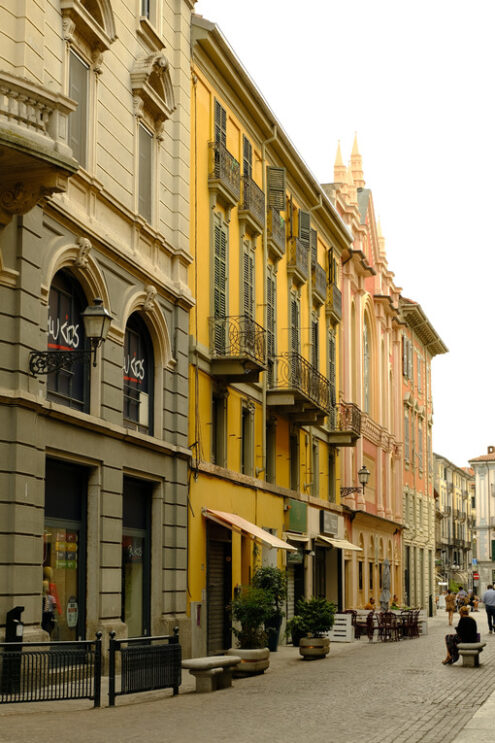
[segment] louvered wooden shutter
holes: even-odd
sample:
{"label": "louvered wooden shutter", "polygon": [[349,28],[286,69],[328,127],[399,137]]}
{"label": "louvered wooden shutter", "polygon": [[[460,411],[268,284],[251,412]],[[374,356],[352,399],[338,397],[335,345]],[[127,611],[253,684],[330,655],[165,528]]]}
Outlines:
{"label": "louvered wooden shutter", "polygon": [[291,300],[291,353],[299,353],[299,306],[296,297],[292,297]]}
{"label": "louvered wooden shutter", "polygon": [[329,284],[333,284],[335,280],[334,267],[334,252],[332,246],[328,251],[328,280]]}
{"label": "louvered wooden shutter", "polygon": [[251,179],[252,177],[252,146],[248,139],[243,135],[243,175]]}
{"label": "louvered wooden shutter", "polygon": [[330,400],[332,407],[335,407],[336,401],[336,379],[335,356],[335,335],[331,330],[329,333],[329,343],[328,347],[329,361],[329,372],[330,394]]}
{"label": "louvered wooden shutter", "polygon": [[413,378],[413,345],[411,341],[409,341],[408,344],[408,377],[412,382]]}
{"label": "louvered wooden shutter", "polygon": [[69,97],[76,101],[78,105],[76,110],[70,114],[69,121],[69,144],[75,157],[82,167],[86,167],[87,118],[88,114],[88,77],[89,67],[74,52],[70,52],[69,89]]}
{"label": "louvered wooden shutter", "polygon": [[315,266],[317,262],[317,231],[314,229],[310,229],[310,238],[311,260],[312,266]]}
{"label": "louvered wooden shutter", "polygon": [[283,211],[286,206],[285,200],[286,184],[286,173],[285,168],[277,168],[279,167],[268,166],[266,171],[267,175],[268,199],[268,206],[279,211]]}
{"label": "louvered wooden shutter", "polygon": [[226,147],[226,111],[216,99],[214,108],[215,114],[215,142],[219,143],[225,147]]}
{"label": "louvered wooden shutter", "polygon": [[405,336],[403,334],[402,339],[402,370],[403,376],[407,376],[407,340]]}
{"label": "louvered wooden shutter", "polygon": [[318,329],[319,325],[317,319],[313,319],[311,326],[311,332],[312,354],[312,364],[314,368],[318,370],[319,362],[319,344]]}
{"label": "louvered wooden shutter", "polygon": [[310,243],[310,214],[302,210],[299,210],[298,224],[299,228],[299,238],[301,242],[308,250]]}
{"label": "louvered wooden shutter", "polygon": [[275,300],[276,286],[274,276],[267,275],[267,345],[268,357],[271,358],[275,355]]}
{"label": "louvered wooden shutter", "polygon": [[[214,314],[215,318],[220,320],[225,318],[227,309],[226,307],[227,255],[227,238],[225,230],[216,224],[215,228],[214,281]],[[225,322],[217,322],[215,325],[215,346],[217,351],[224,351],[225,345]]]}
{"label": "louvered wooden shutter", "polygon": [[244,314],[254,320],[254,257],[249,250],[245,250],[243,258],[243,292]]}

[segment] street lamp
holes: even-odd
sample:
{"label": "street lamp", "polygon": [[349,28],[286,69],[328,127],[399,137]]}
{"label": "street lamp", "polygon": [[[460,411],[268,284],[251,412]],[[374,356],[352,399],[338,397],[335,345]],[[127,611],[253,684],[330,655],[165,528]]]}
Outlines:
{"label": "street lamp", "polygon": [[96,367],[96,353],[98,348],[106,339],[111,322],[111,313],[104,307],[102,298],[95,298],[92,305],[87,307],[81,314],[84,324],[85,335],[89,342],[90,348],[82,350],[66,350],[30,351],[29,368],[33,376],[50,373],[61,369],[70,370],[75,362],[93,358],[93,367]]}
{"label": "street lamp", "polygon": [[358,473],[358,478],[361,486],[341,487],[341,496],[344,497],[356,493],[360,493],[362,488],[363,495],[364,497],[364,491],[369,479],[370,473],[364,464],[361,468]]}

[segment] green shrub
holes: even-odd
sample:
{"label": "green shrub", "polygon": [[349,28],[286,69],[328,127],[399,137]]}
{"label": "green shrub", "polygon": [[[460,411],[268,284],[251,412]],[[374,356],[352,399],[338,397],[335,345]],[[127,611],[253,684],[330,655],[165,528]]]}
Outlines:
{"label": "green shrub", "polygon": [[336,610],[335,604],[323,598],[312,598],[307,601],[303,598],[298,601],[296,609],[296,614],[289,623],[290,630],[297,629],[298,633],[309,634],[315,637],[319,637],[330,630],[334,623],[334,617]]}
{"label": "green shrub", "polygon": [[230,605],[231,614],[234,621],[240,624],[240,630],[233,625],[232,630],[237,639],[239,647],[246,649],[264,648],[267,643],[267,635],[263,628],[264,623],[273,610],[273,602],[271,594],[263,588],[248,586],[241,590],[240,595],[233,599]]}
{"label": "green shrub", "polygon": [[273,609],[272,614],[279,617],[284,616],[283,606],[287,595],[287,580],[285,572],[276,567],[266,566],[258,569],[254,574],[252,580],[252,585],[256,588],[260,588],[265,590],[270,593],[272,599]]}

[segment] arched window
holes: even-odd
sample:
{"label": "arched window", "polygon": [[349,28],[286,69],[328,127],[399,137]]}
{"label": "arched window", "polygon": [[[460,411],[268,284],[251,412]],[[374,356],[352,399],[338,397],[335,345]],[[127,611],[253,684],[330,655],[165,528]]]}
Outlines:
{"label": "arched window", "polygon": [[368,325],[365,318],[363,330],[363,401],[364,411],[369,414],[370,412],[370,393],[371,395],[370,386],[370,338]]}
{"label": "arched window", "polygon": [[[51,285],[49,299],[48,326],[48,349],[69,351],[74,350],[83,350],[85,346],[84,326],[81,318],[81,314],[87,306],[87,302],[79,285],[73,276],[67,270],[62,270],[56,273]],[[48,399],[82,411],[87,411],[89,406],[89,388],[90,368],[87,361],[80,361],[73,364],[70,370],[63,369],[50,373],[47,378],[47,395]]]}
{"label": "arched window", "polygon": [[134,312],[129,319],[126,328],[124,347],[124,363],[123,367],[124,383],[124,419],[126,424],[144,433],[153,434],[153,413],[154,359],[151,338],[144,322],[138,314]]}

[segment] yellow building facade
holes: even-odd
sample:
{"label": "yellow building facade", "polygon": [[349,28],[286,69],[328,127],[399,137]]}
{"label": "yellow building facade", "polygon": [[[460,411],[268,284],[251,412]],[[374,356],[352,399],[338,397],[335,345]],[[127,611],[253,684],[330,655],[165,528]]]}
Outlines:
{"label": "yellow building facade", "polygon": [[336,210],[291,144],[266,103],[216,26],[197,16],[192,23],[191,255],[189,286],[197,302],[190,316],[190,445],[193,452],[189,494],[188,608],[191,616],[193,654],[216,653],[230,646],[231,636],[227,606],[237,587],[248,583],[257,565],[276,565],[287,571],[289,594],[286,610],[289,617],[299,596],[321,595],[343,605],[343,553],[356,548],[344,540],[344,520],[340,497],[339,447],[353,447],[360,435],[360,410],[341,399],[339,373],[341,302],[341,255],[352,239]]}

